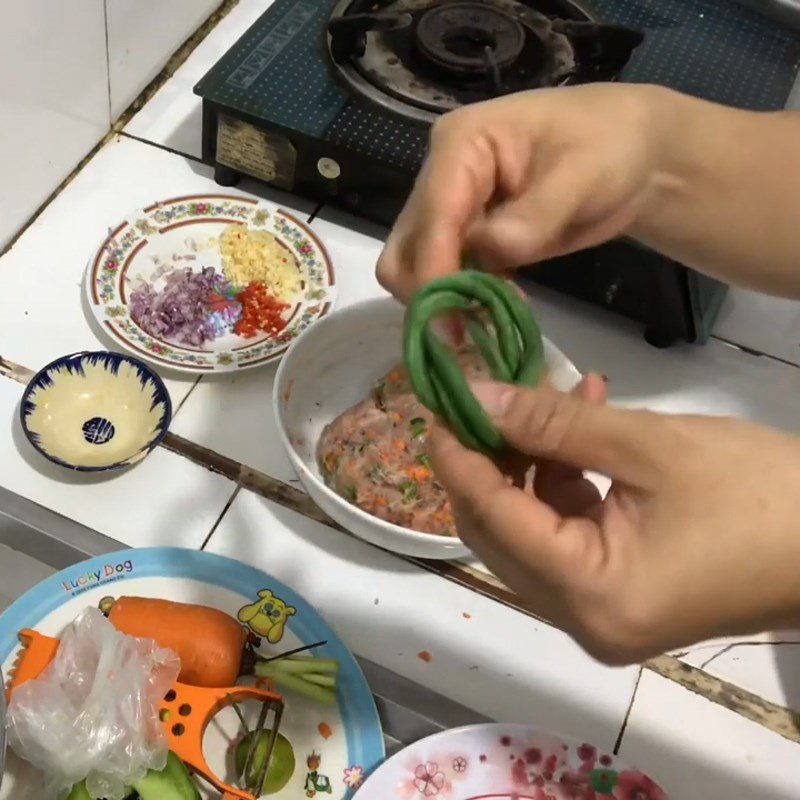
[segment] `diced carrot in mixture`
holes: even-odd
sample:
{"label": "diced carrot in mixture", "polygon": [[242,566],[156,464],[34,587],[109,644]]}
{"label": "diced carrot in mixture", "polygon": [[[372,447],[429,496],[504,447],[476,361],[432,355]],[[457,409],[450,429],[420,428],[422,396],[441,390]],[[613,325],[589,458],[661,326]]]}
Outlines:
{"label": "diced carrot in mixture", "polygon": [[420,466],[411,466],[406,469],[406,473],[414,480],[418,482],[425,482],[431,478],[431,472],[426,467]]}

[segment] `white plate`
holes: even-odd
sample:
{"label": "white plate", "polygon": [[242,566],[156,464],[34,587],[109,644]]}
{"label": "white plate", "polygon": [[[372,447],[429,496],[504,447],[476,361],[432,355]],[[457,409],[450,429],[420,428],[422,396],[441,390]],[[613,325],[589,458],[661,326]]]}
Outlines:
{"label": "white plate", "polygon": [[[376,381],[402,360],[403,307],[388,297],[359,303],[334,313],[311,328],[298,338],[280,364],[273,389],[273,406],[283,444],[303,486],[316,503],[341,526],[373,544],[407,556],[432,559],[456,559],[469,555],[469,549],[457,538],[421,533],[386,522],[359,509],[340,497],[325,484],[317,460],[317,445],[324,428],[341,413],[365,398]],[[551,382],[556,388],[567,391],[579,381],[580,373],[559,349],[545,338],[545,353]]]}
{"label": "white plate", "polygon": [[[323,245],[309,228],[284,210],[275,210],[255,199],[217,195],[172,198],[137,211],[112,229],[88,265],[85,284],[89,306],[102,328],[131,353],[157,365],[195,374],[230,372],[259,366],[279,358],[298,335],[329,312],[335,300],[335,277],[330,259]],[[218,244],[219,237],[229,224],[246,224],[250,229],[267,231],[275,235],[301,274],[303,289],[286,315],[288,326],[276,337],[263,334],[249,340],[234,334],[224,335],[197,348],[151,336],[132,320],[128,304],[131,283],[139,279],[149,280],[161,264],[192,268],[196,273],[203,267],[214,267],[218,273],[222,273],[222,260]],[[163,278],[153,284],[158,289]]]}
{"label": "white plate", "polygon": [[[307,643],[326,641],[326,645],[315,650],[318,655],[339,660],[338,705],[330,708],[290,693],[283,693],[286,705],[280,728],[295,748],[296,770],[285,788],[269,797],[285,800],[314,796],[316,786],[329,785],[318,793],[329,800],[345,800],[362,780],[384,757],[384,741],[372,694],[356,661],[332,629],[313,608],[286,586],[258,569],[218,555],[193,550],[173,548],[144,548],[103,555],[61,571],[34,587],[0,615],[0,663],[7,681],[20,649],[17,632],[27,627],[55,637],[87,606],[97,606],[102,597],[126,595],[163,598],[180,602],[197,603],[220,609],[236,618],[241,612],[259,606],[257,617],[242,614],[250,631],[265,638],[271,630],[272,644],[263,643],[267,653],[281,653]],[[222,779],[234,784],[229,761],[229,747],[241,730],[233,709],[225,708],[207,725],[202,749],[210,768]],[[42,797],[35,791],[24,793],[39,781],[27,763],[9,753],[0,798]],[[246,707],[249,717],[254,709]]]}
{"label": "white plate", "polygon": [[356,800],[607,800],[669,800],[663,790],[646,775],[623,764],[619,759],[588,744],[523,725],[508,725],[491,723],[447,731],[424,739],[398,753],[377,769],[356,794]]}

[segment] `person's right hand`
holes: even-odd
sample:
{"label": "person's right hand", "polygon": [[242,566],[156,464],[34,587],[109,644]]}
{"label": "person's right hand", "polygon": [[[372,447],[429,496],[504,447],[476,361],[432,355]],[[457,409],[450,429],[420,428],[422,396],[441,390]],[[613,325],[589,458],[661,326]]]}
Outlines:
{"label": "person's right hand", "polygon": [[[429,440],[435,475],[449,493],[459,535],[499,578],[528,601],[544,618],[564,629],[596,657],[612,663],[630,663],[707,638],[797,627],[800,616],[800,438],[739,420],[622,410],[602,405],[603,394],[587,384],[579,397],[545,387],[533,390],[492,383],[475,386],[477,395],[512,449],[538,461],[533,494],[509,485],[499,467],[487,457],[464,448],[448,430],[435,427]],[[580,472],[586,468],[613,478],[611,491],[604,499]]]}
{"label": "person's right hand", "polygon": [[397,221],[376,267],[381,284],[402,300],[433,279],[458,270],[463,252],[475,253],[483,267],[500,271],[596,245],[625,232],[654,194],[659,181],[664,146],[672,137],[671,92],[655,87],[618,84],[597,84],[588,86],[530,91],[464,107],[439,119],[432,129],[429,154],[406,206]]}

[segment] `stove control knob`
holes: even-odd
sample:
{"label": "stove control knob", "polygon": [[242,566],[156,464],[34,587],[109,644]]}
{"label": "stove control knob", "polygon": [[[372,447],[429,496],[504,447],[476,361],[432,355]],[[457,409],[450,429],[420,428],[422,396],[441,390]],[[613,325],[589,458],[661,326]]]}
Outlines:
{"label": "stove control knob", "polygon": [[335,180],[340,176],[341,172],[340,164],[333,159],[326,157],[321,157],[317,163],[317,168],[320,175],[329,180]]}

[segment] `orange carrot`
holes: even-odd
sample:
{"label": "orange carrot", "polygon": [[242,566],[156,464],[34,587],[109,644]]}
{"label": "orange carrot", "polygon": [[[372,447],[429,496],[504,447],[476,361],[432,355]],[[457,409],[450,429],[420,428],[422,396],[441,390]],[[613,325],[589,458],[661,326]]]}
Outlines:
{"label": "orange carrot", "polygon": [[234,685],[240,673],[247,632],[239,622],[220,610],[199,605],[179,603],[161,599],[134,597],[119,597],[108,612],[108,619],[118,631],[134,637],[154,639],[161,647],[170,649],[179,657],[181,664],[179,678],[183,683],[206,687],[226,687]]}
{"label": "orange carrot", "polygon": [[427,480],[431,477],[431,472],[425,467],[417,467],[411,466],[406,469],[406,473],[414,480],[418,482],[423,482]]}

